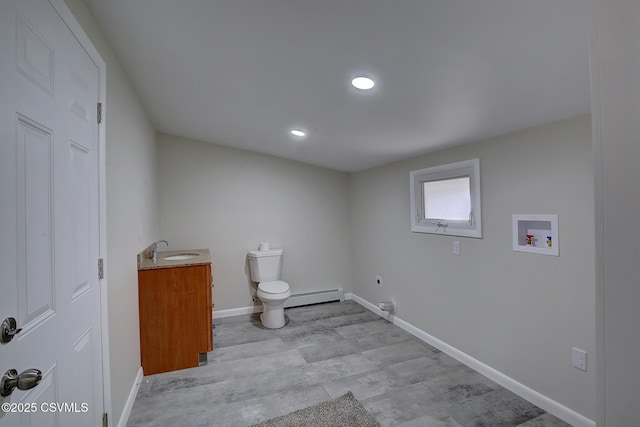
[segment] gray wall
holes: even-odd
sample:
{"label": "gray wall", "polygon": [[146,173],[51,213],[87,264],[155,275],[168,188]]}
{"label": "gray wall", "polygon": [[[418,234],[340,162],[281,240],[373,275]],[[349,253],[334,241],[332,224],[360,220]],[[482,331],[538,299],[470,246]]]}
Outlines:
{"label": "gray wall", "polygon": [[637,406],[640,401],[640,371],[636,366],[640,358],[640,288],[638,284],[640,275],[640,231],[636,226],[640,213],[640,2],[626,0],[598,0],[594,2],[595,17],[591,43],[592,109],[594,113],[594,150],[596,154],[597,270],[598,285],[597,289],[598,401],[598,425],[611,427],[640,426],[640,413]]}
{"label": "gray wall", "polygon": [[[106,121],[107,253],[108,319],[110,354],[110,372],[112,421],[115,426],[121,416],[126,401],[140,367],[137,273],[136,254],[158,236],[156,171],[156,134],[140,102],[112,50],[108,45],[95,20],[82,0],[64,0],[101,55],[107,66]],[[142,240],[139,239],[139,226],[142,231]]]}
{"label": "gray wall", "polygon": [[[585,374],[569,366],[572,345],[588,351],[592,363],[594,352],[593,198],[590,120],[585,117],[530,130],[349,175],[266,156],[159,134],[159,174],[156,169],[157,149],[154,130],[116,58],[82,0],[65,0],[107,64],[107,200],[108,278],[112,419],[117,423],[140,365],[135,254],[154,240],[167,237],[175,248],[204,247],[213,250],[217,310],[249,306],[254,289],[247,282],[245,252],[265,240],[286,249],[283,278],[289,281],[294,293],[341,286],[372,302],[393,298],[397,300],[401,318],[511,377],[590,418],[595,418],[593,368]],[[482,160],[484,240],[416,234],[409,231],[408,171],[476,157]],[[618,310],[638,299],[630,298],[629,277],[637,277],[637,263],[630,262],[619,277],[609,276],[610,304],[607,311],[636,315],[607,318],[609,336],[636,343],[631,352],[623,343],[612,351],[615,362],[608,364],[610,402],[627,402],[615,396],[633,396],[636,381],[621,368],[637,358],[637,340],[629,340],[627,324],[638,323],[635,307]],[[561,254],[559,258],[511,252],[511,217],[512,213],[559,213]],[[609,192],[614,203],[623,203],[636,181],[622,180],[624,192]],[[615,409],[621,421],[632,417],[633,402],[626,409],[612,406],[610,424],[616,426]],[[617,187],[615,158],[604,174]],[[453,239],[462,241],[462,256],[456,257],[450,253]],[[375,274],[383,275],[383,289],[374,285]],[[609,216],[609,227],[616,228],[616,219]],[[625,171],[639,171],[638,165],[630,165]],[[622,251],[636,248],[635,240]]]}
{"label": "gray wall", "polygon": [[284,248],[283,280],[289,283],[293,294],[297,293],[341,287],[348,290],[350,283],[348,239],[348,174],[265,155],[159,134],[159,152],[160,221],[163,238],[169,240],[172,249],[208,248],[213,252],[214,300],[217,310],[252,306],[256,287],[250,283],[246,263],[247,251],[258,247],[259,242],[267,241],[275,248]]}
{"label": "gray wall", "polygon": [[[585,116],[423,156],[352,174],[350,178],[352,267],[353,293],[373,303],[392,298],[398,303],[397,316],[476,359],[585,416],[595,420],[595,384],[594,363],[586,373],[571,367],[571,347],[579,347],[595,357],[593,166],[590,117]],[[484,239],[464,238],[415,233],[410,232],[409,193],[409,171],[472,158],[480,158]],[[556,257],[512,251],[511,214],[559,214],[560,257]],[[462,256],[452,255],[453,240],[461,240]],[[375,275],[383,276],[383,288],[375,286]]]}

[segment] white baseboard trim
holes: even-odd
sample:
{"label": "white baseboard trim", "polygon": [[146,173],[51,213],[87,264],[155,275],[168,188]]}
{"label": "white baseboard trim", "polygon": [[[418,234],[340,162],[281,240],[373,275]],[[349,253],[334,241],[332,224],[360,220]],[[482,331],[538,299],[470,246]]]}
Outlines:
{"label": "white baseboard trim", "polygon": [[118,427],[126,427],[127,423],[133,407],[137,393],[143,378],[143,369],[144,368],[140,367],[137,374],[124,407],[119,420],[117,424]]}
{"label": "white baseboard trim", "polygon": [[[345,300],[352,300],[363,306],[378,315],[395,324],[394,319],[396,318],[394,314],[380,310],[377,305],[373,304],[366,300],[352,293],[345,293]],[[409,332],[413,334],[412,332],[408,331]]]}
{"label": "white baseboard trim", "polygon": [[510,377],[491,367],[403,320],[394,315],[381,311],[377,306],[362,298],[352,293],[345,293],[345,299],[352,300],[384,318],[423,341],[433,346],[509,390],[557,417],[576,427],[596,427],[596,422],[578,413],[540,393],[522,384]]}
{"label": "white baseboard trim", "polygon": [[221,310],[217,310],[213,311],[213,317],[214,319],[234,316],[250,314],[256,313],[260,313],[264,310],[262,305],[257,305],[255,306],[251,306],[232,309]]}

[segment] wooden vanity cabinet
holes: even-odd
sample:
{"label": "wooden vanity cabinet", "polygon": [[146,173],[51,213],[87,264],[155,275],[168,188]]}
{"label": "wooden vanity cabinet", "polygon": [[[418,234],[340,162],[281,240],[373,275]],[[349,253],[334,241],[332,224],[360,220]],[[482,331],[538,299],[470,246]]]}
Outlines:
{"label": "wooden vanity cabinet", "polygon": [[212,284],[211,265],[202,265],[138,270],[140,330],[141,361],[145,376],[152,374],[199,366],[199,353],[213,351],[212,308]]}

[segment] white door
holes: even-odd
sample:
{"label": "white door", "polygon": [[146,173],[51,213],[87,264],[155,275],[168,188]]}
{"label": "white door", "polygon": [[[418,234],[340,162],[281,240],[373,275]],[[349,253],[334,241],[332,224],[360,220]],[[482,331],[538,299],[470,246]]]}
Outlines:
{"label": "white door", "polygon": [[20,373],[33,367],[42,371],[42,381],[30,390],[15,389],[8,397],[0,397],[0,403],[5,404],[0,411],[0,426],[101,426],[103,407],[100,301],[97,261],[99,252],[98,191],[98,126],[96,117],[100,71],[47,0],[1,0],[0,5],[0,321],[11,316],[22,330],[9,342],[0,344],[0,376],[11,368]]}

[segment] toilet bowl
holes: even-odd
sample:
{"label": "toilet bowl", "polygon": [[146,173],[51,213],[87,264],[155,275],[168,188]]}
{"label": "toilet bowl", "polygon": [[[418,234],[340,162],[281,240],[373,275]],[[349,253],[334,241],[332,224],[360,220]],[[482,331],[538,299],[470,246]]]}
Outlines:
{"label": "toilet bowl", "polygon": [[291,295],[289,286],[286,282],[280,281],[272,281],[270,282],[263,282],[259,283],[257,293],[258,298],[263,302],[263,312],[260,317],[263,325],[268,328],[273,329],[281,328],[285,325],[284,308],[284,304]]}
{"label": "toilet bowl", "polygon": [[268,249],[266,250],[249,251],[248,256],[250,268],[251,280],[258,283],[257,296],[263,303],[263,312],[261,316],[262,325],[273,330],[285,326],[284,307],[286,301],[291,295],[290,287],[288,283],[280,280],[282,268],[283,249]]}

